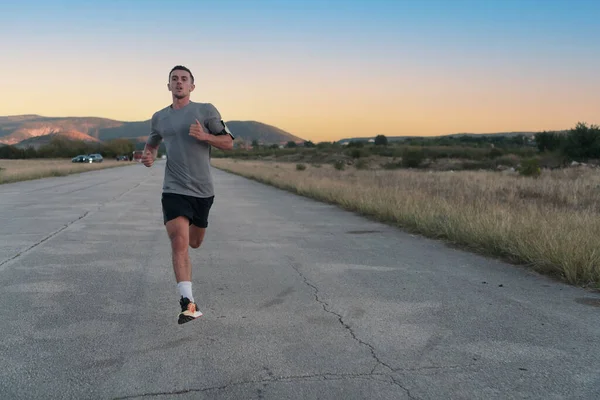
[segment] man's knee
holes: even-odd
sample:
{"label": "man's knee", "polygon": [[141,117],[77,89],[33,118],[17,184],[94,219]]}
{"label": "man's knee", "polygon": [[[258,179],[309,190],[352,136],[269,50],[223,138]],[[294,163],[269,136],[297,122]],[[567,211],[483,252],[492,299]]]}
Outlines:
{"label": "man's knee", "polygon": [[190,238],[189,246],[195,249],[196,249],[200,247],[202,243],[202,239],[198,238]]}
{"label": "man's knee", "polygon": [[184,234],[178,233],[174,234],[170,236],[172,250],[177,253],[186,251],[188,243],[187,242],[187,238]]}
{"label": "man's knee", "polygon": [[167,228],[168,234],[173,252],[177,253],[182,252],[186,252],[188,244],[189,237],[188,228],[185,218],[178,218],[177,220],[171,221],[167,224]]}
{"label": "man's knee", "polygon": [[206,230],[206,228],[204,227],[200,227],[193,225],[191,225],[189,229],[189,246],[195,249],[199,248],[203,242]]}

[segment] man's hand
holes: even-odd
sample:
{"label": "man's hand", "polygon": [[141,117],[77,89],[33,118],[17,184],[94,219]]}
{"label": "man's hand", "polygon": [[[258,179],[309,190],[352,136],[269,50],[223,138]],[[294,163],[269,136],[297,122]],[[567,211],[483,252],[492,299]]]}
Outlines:
{"label": "man's hand", "polygon": [[201,141],[206,141],[210,138],[210,134],[209,134],[205,132],[203,127],[196,118],[196,124],[194,124],[190,125],[189,134],[191,136]]}
{"label": "man's hand", "polygon": [[155,155],[154,151],[150,148],[146,147],[142,156],[142,163],[147,167],[151,167],[153,164],[155,159]]}

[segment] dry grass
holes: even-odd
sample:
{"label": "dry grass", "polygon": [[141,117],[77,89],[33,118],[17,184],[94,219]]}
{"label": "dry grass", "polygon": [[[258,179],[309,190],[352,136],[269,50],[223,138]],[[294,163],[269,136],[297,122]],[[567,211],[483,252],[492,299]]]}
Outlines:
{"label": "dry grass", "polygon": [[296,170],[296,164],[225,159],[212,159],[213,166],[316,199],[336,204],[353,211],[435,238],[444,239],[478,252],[529,265],[537,271],[562,278],[570,283],[598,287],[600,282],[600,171],[588,169],[576,169],[544,171],[539,179],[486,171],[441,172],[405,170],[336,170],[329,165],[315,166],[310,165],[304,170]]}
{"label": "dry grass", "polygon": [[70,159],[22,159],[14,160],[0,159],[0,184],[36,179],[54,176],[65,176],[71,174],[94,170],[132,165],[133,163],[106,159],[101,163],[72,163]]}

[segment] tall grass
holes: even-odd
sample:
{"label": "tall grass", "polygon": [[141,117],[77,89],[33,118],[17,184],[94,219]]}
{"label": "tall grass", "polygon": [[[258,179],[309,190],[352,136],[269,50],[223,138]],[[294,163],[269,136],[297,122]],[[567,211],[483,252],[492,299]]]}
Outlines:
{"label": "tall grass", "polygon": [[71,174],[94,170],[131,165],[135,163],[130,162],[111,160],[106,159],[101,163],[72,163],[70,159],[18,159],[14,160],[0,159],[0,184],[36,179],[55,176],[65,176]]}
{"label": "tall grass", "polygon": [[328,164],[317,168],[309,166],[304,170],[297,170],[295,164],[224,159],[213,159],[212,163],[216,167],[313,198],[339,205],[344,208],[435,238],[443,239],[482,253],[529,265],[537,271],[562,278],[569,283],[596,286],[600,286],[600,171],[585,169],[568,169],[543,172],[537,179],[488,171],[441,172],[406,170],[361,170],[353,169],[337,170]]}

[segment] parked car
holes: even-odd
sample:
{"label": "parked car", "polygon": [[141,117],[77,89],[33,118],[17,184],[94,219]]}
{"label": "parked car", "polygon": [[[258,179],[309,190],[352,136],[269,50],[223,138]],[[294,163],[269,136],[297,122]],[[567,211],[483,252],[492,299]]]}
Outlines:
{"label": "parked car", "polygon": [[72,157],[72,162],[75,163],[82,162],[86,162],[86,163],[90,162],[88,156],[86,155],[79,155],[73,158]]}
{"label": "parked car", "polygon": [[103,161],[103,157],[99,154],[89,154],[88,157],[89,162],[91,163],[96,162],[100,163]]}

